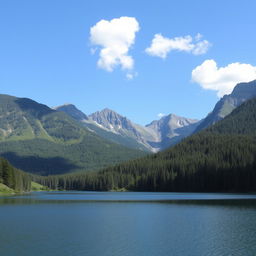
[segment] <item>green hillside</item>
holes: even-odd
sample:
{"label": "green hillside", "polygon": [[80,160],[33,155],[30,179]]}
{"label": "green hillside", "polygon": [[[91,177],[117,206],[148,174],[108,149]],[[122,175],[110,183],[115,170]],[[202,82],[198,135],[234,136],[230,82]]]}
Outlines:
{"label": "green hillside", "polygon": [[[130,190],[145,191],[221,191],[229,192],[240,191],[256,191],[256,98],[245,103],[236,109],[226,118],[205,130],[189,137],[179,144],[174,147],[162,152],[139,159],[126,162],[106,169],[97,173],[63,176],[58,177],[58,185],[55,180],[55,185],[69,189],[102,190],[118,189],[123,188]],[[51,178],[44,180],[47,185],[50,182]]]}
{"label": "green hillside", "polygon": [[10,188],[4,184],[0,183],[0,195],[6,194],[10,194],[14,193],[14,190]]}
{"label": "green hillside", "polygon": [[146,154],[140,151],[127,148],[108,141],[91,132],[75,120],[64,113],[53,110],[45,105],[36,102],[30,99],[22,98],[18,98],[6,95],[0,95],[0,155],[6,158],[16,167],[28,172],[44,175],[66,173],[77,171],[91,170],[101,168]]}

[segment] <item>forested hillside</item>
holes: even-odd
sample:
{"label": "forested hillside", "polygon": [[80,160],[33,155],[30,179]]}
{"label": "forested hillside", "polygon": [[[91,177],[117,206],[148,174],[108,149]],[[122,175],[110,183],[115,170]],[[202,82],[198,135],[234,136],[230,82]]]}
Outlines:
{"label": "forested hillside", "polygon": [[256,98],[244,103],[223,120],[205,130],[190,137],[174,147],[160,153],[124,163],[103,170],[97,173],[92,173],[50,177],[39,181],[54,188],[85,190],[100,190],[123,189],[141,191],[239,191],[256,191]]}
{"label": "forested hillside", "polygon": [[11,189],[15,191],[30,191],[31,187],[31,179],[29,175],[13,167],[6,159],[0,158],[0,184],[4,184],[6,186],[1,186],[5,188],[6,188],[7,185],[8,189]]}
{"label": "forested hillside", "polygon": [[19,98],[7,95],[0,95],[0,155],[7,159],[16,167],[25,171],[42,175],[67,173],[77,171],[83,171],[101,168],[127,160],[145,155],[142,151],[130,149],[103,139],[87,129],[74,119],[63,112],[59,112],[52,109],[47,106],[26,98]]}

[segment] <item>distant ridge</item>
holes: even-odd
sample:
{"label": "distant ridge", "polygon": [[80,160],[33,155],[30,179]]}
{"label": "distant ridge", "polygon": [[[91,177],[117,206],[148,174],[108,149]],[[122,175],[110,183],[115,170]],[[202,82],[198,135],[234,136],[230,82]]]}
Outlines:
{"label": "distant ridge", "polygon": [[79,121],[86,127],[100,136],[104,138],[128,147],[147,151],[156,152],[164,149],[177,143],[186,137],[193,133],[199,122],[198,120],[181,117],[171,114],[163,117],[159,120],[155,120],[145,127],[134,123],[127,118],[108,108],[96,112],[87,116],[71,104],[70,104],[54,108],[59,111],[62,111]]}
{"label": "distant ridge", "polygon": [[246,83],[240,83],[236,85],[231,94],[227,95],[226,95],[218,101],[214,108],[212,112],[208,114],[208,116],[202,120],[202,121],[198,126],[195,131],[197,132],[202,130],[206,128],[220,120],[221,120],[232,112],[235,108],[239,106],[246,101],[252,98],[256,97],[256,80]]}
{"label": "distant ridge", "polygon": [[[27,98],[19,98],[7,95],[0,95],[0,155],[9,160],[15,167],[28,172],[45,175],[67,173],[77,171],[81,171],[92,170],[100,168],[133,158],[146,154],[141,151],[128,148],[103,139],[83,126],[77,121],[65,113],[54,110],[45,105],[36,102]],[[86,119],[86,117],[83,113],[79,113],[75,118]],[[74,109],[74,106],[65,106],[67,110]]]}
{"label": "distant ridge", "polygon": [[64,112],[69,115],[73,118],[79,121],[84,121],[89,119],[88,116],[81,111],[76,108],[73,104],[64,104],[64,105],[56,107],[53,109],[55,110]]}
{"label": "distant ridge", "polygon": [[[232,113],[222,120],[202,131],[190,136],[177,145],[162,152],[138,159],[133,160],[104,169],[93,176],[89,174],[81,176],[73,175],[72,178],[73,184],[62,188],[76,190],[78,185],[83,181],[85,189],[91,189],[93,184],[100,180],[104,181],[98,187],[92,187],[96,190],[108,190],[117,189],[137,191],[159,191],[182,192],[256,192],[256,117],[256,97],[238,106]],[[67,180],[71,177],[65,176]],[[46,183],[50,183],[50,178]]]}

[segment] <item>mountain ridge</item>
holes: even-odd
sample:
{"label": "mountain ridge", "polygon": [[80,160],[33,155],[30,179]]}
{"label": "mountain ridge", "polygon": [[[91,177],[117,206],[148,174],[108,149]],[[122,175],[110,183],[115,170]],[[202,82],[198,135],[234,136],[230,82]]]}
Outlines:
{"label": "mountain ridge", "polygon": [[[103,110],[95,112],[89,115],[87,120],[82,120],[83,124],[87,127],[93,130],[100,135],[105,136],[100,130],[95,128],[95,125],[107,131],[109,136],[111,137],[110,132],[118,136],[118,138],[114,138],[114,142],[120,142],[121,137],[126,138],[126,141],[122,141],[121,144],[124,143],[127,147],[127,142],[131,140],[133,141],[132,146],[138,147],[140,149],[148,151],[155,152],[166,148],[177,143],[185,137],[191,134],[195,130],[196,125],[199,121],[198,120],[181,117],[171,114],[161,118],[160,120],[153,120],[150,124],[143,126],[134,123],[126,117],[121,115],[113,110],[108,108],[104,108]],[[68,113],[64,108],[60,107],[56,107],[55,109],[66,112],[75,118],[76,113]],[[166,118],[170,117],[170,119],[165,126],[161,125]],[[76,108],[77,113],[81,111]],[[174,118],[177,124],[174,123]],[[137,143],[133,144],[135,140]],[[162,129],[164,131],[159,131]]]}
{"label": "mountain ridge", "polygon": [[[173,147],[161,152],[138,159],[133,160],[107,168],[98,172],[93,176],[86,174],[82,176],[73,175],[71,176],[60,177],[61,182],[66,179],[67,182],[71,177],[73,182],[70,186],[62,187],[65,189],[106,190],[119,189],[137,191],[154,191],[185,192],[249,192],[256,191],[256,162],[255,158],[256,150],[256,97],[245,102],[238,107],[229,115],[219,122],[204,130],[192,135]],[[44,180],[46,186],[51,180]],[[82,179],[85,185],[80,187]],[[98,186],[95,186],[96,181],[100,181]]]}
{"label": "mountain ridge", "polygon": [[0,154],[10,161],[16,167],[25,171],[46,175],[60,173],[64,173],[81,170],[91,170],[100,168],[126,160],[146,154],[139,150],[134,150],[114,143],[100,137],[86,128],[79,122],[65,113],[54,110],[45,105],[27,98],[22,98],[6,95],[0,95]]}
{"label": "mountain ridge", "polygon": [[246,101],[254,97],[256,97],[256,80],[246,83],[240,83],[235,86],[231,94],[227,95],[224,95],[216,104],[214,108],[202,121],[198,126],[195,131],[196,132],[200,131],[217,122],[221,120],[232,112],[235,108],[239,106]]}

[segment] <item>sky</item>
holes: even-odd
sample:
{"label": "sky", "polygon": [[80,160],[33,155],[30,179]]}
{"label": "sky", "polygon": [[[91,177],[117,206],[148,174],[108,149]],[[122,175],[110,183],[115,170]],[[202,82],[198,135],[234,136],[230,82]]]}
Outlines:
{"label": "sky", "polygon": [[0,93],[29,98],[52,107],[67,103],[71,103],[87,114],[106,108],[112,109],[139,124],[145,125],[165,115],[172,113],[184,117],[200,119],[206,116],[222,96],[231,92],[237,82],[245,82],[256,79],[256,23],[255,19],[256,1],[252,0],[221,1],[181,0],[177,1],[163,0],[153,1],[145,0],[137,1],[131,0],[127,1],[113,0],[104,1],[70,0],[0,0]]}

